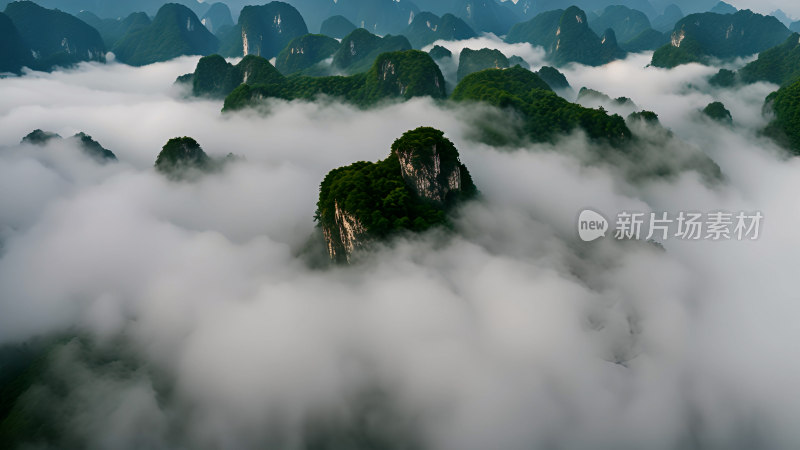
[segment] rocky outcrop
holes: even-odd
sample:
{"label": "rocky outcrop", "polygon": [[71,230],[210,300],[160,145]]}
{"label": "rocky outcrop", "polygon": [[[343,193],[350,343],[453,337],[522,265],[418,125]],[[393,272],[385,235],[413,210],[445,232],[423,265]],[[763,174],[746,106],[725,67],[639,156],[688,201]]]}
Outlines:
{"label": "rocky outcrop", "polygon": [[338,201],[334,201],[334,219],[332,225],[323,225],[322,228],[329,256],[333,260],[350,262],[351,256],[358,248],[365,247],[371,239],[369,237],[365,226],[354,215],[343,210]]}
{"label": "rocky outcrop", "polygon": [[437,143],[433,143],[430,148],[419,149],[415,148],[402,148],[398,147],[395,151],[400,165],[401,173],[408,187],[419,197],[439,205],[443,205],[451,192],[459,192],[461,188],[461,174],[456,152],[456,159],[452,160],[454,148],[439,148]]}
{"label": "rocky outcrop", "polygon": [[448,212],[461,201],[475,196],[477,191],[468,170],[460,161],[457,149],[441,132],[432,128],[422,127],[406,133],[393,143],[391,156],[377,163],[361,162],[330,171],[321,185],[316,218],[322,231],[329,257],[333,261],[350,263],[358,250],[366,248],[375,241],[386,239],[401,232],[421,232],[433,227],[448,224]]}

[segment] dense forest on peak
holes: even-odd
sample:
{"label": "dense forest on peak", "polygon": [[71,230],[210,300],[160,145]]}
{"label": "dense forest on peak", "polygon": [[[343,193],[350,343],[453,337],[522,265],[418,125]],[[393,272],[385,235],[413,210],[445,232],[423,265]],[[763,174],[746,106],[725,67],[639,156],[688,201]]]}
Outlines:
{"label": "dense forest on peak", "polygon": [[741,81],[748,83],[763,81],[771,82],[780,85],[786,85],[800,78],[800,33],[793,33],[781,44],[761,52],[756,60],[749,63],[739,70]]}
{"label": "dense forest on peak", "polygon": [[235,65],[230,64],[221,56],[216,54],[200,58],[193,74],[188,74],[179,78],[178,82],[191,84],[193,96],[206,96],[214,98],[223,98],[229,94],[238,86],[243,83],[254,84],[271,84],[283,81],[283,75],[264,58],[252,55],[248,55]]}
{"label": "dense forest on peak", "polygon": [[766,100],[766,108],[774,113],[774,118],[768,125],[765,130],[765,134],[773,139],[781,145],[788,149],[796,155],[800,155],[800,79],[783,87],[769,95]]}
{"label": "dense forest on peak", "polygon": [[[537,74],[518,67],[507,69],[491,69],[469,75],[457,85],[451,97],[455,102],[478,101],[487,103],[500,108],[511,108],[523,117],[523,132],[528,139],[539,142],[553,140],[558,134],[567,133],[579,128],[586,132],[590,138],[602,140],[615,144],[622,144],[633,136],[621,116],[609,115],[601,109],[595,110],[571,103],[555,94],[548,85]],[[515,138],[496,133],[489,127],[479,131],[478,138],[490,143],[504,145]]]}
{"label": "dense forest on peak", "polygon": [[427,96],[443,99],[446,95],[444,78],[438,66],[427,53],[416,50],[407,50],[382,54],[375,60],[369,72],[348,76],[328,76],[324,77],[292,76],[274,82],[261,84],[242,84],[225,99],[224,111],[233,111],[257,104],[260,99],[269,98],[278,98],[288,100],[302,99],[311,100],[321,95],[338,98],[362,107],[371,106],[383,100],[396,99],[407,99],[420,96]]}
{"label": "dense forest on peak", "polygon": [[[477,189],[466,167],[460,161],[458,151],[450,140],[441,131],[428,127],[421,127],[405,133],[393,143],[391,153],[386,159],[376,162],[359,162],[330,171],[321,184],[315,219],[323,230],[331,259],[342,262],[348,261],[353,250],[363,246],[371,240],[382,239],[404,231],[421,232],[436,226],[450,226],[447,213],[460,202],[477,196]],[[445,201],[440,203],[425,198],[433,192],[444,191]],[[420,185],[433,191],[419,192]]]}

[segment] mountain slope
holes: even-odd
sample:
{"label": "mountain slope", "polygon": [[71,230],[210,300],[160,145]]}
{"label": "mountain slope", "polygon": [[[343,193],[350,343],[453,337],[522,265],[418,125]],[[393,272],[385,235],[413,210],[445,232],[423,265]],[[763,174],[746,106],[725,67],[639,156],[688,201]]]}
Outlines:
{"label": "mountain slope", "polygon": [[330,37],[318,34],[310,34],[293,39],[276,57],[276,62],[275,67],[282,73],[286,75],[298,72],[312,67],[322,61],[332,56],[339,49],[340,44],[337,40]]}
{"label": "mountain slope", "polygon": [[677,23],[671,35],[670,43],[660,48],[653,54],[652,66],[668,68],[691,62],[706,62],[710,57],[727,58],[748,56],[765,50],[783,42],[791,33],[782,23],[772,16],[765,16],[746,10],[731,14],[702,13],[689,15]]}
{"label": "mountain slope", "polygon": [[152,20],[143,12],[132,13],[124,19],[101,19],[95,15],[87,11],[82,11],[76,16],[93,27],[98,30],[107,48],[111,49],[129,32],[149,26]]}
{"label": "mountain slope", "polygon": [[30,1],[12,2],[5,8],[5,14],[13,23],[27,47],[31,50],[35,60],[33,64],[38,68],[47,70],[54,66],[67,66],[83,61],[97,61],[104,62],[106,50],[103,40],[98,31],[79,19],[62,11],[46,9]]}
{"label": "mountain slope", "polygon": [[607,7],[599,17],[593,20],[589,21],[589,26],[593,31],[599,35],[603,34],[606,29],[613,29],[619,42],[626,42],[634,38],[645,31],[651,29],[650,21],[644,13],[619,5],[614,5]]}
{"label": "mountain slope", "polygon": [[240,85],[244,83],[253,84],[270,84],[281,83],[284,79],[283,75],[264,58],[253,55],[246,56],[237,65],[233,65],[217,54],[200,58],[194,72],[183,76],[178,79],[178,83],[189,83],[192,88],[192,96],[204,96],[214,98],[224,98]]}
{"label": "mountain slope", "polygon": [[340,15],[330,17],[323,22],[322,23],[320,29],[320,34],[326,35],[338,39],[342,39],[356,29],[357,27],[345,17]]}
{"label": "mountain slope", "polygon": [[[591,139],[606,141],[616,145],[625,142],[631,138],[631,133],[620,116],[609,116],[605,111],[586,108],[569,102],[555,94],[548,85],[536,74],[516,66],[508,69],[490,69],[468,75],[456,87],[450,98],[459,102],[471,101],[487,103],[500,108],[510,108],[519,113],[522,118],[521,131],[531,141],[550,141],[560,134],[565,134],[581,128]],[[498,145],[508,144],[514,138],[507,133],[498,133],[491,124],[483,121],[484,125],[479,129],[477,137],[487,143]]]}
{"label": "mountain slope", "polygon": [[557,65],[561,65],[571,62],[576,62],[588,65],[601,65],[624,55],[624,51],[619,48],[613,33],[604,32],[603,37],[599,37],[589,28],[586,14],[580,9],[574,6],[564,10],[556,10],[543,13],[526,22],[515,25],[509,32],[505,42],[514,43],[527,42],[533,45],[542,46],[546,51],[548,60]]}
{"label": "mountain slope", "polygon": [[749,83],[760,81],[765,81],[774,83],[780,85],[785,85],[800,79],[800,33],[793,33],[784,43],[764,51],[760,53],[757,60],[751,62],[738,71],[742,81]]}
{"label": "mountain slope", "polygon": [[224,27],[234,25],[231,12],[229,8],[225,3],[218,2],[211,5],[206,13],[201,17],[201,22],[211,33],[215,33]]}
{"label": "mountain slope", "polygon": [[19,73],[22,67],[26,66],[30,66],[33,61],[30,48],[25,43],[22,37],[10,18],[3,13],[0,13],[0,73],[6,72]]}
{"label": "mountain slope", "polygon": [[774,118],[764,131],[766,135],[772,138],[796,155],[800,155],[800,79],[790,84],[769,95],[766,102],[765,108],[774,112]]}
{"label": "mountain slope", "polygon": [[389,35],[382,37],[373,34],[362,28],[358,28],[343,39],[339,49],[334,55],[333,66],[338,69],[350,74],[363,72],[369,69],[374,61],[381,53],[408,50],[412,48],[410,42],[403,36],[395,36]]}
{"label": "mountain slope", "polygon": [[466,48],[461,51],[459,58],[459,64],[457,74],[457,80],[460,81],[469,74],[491,68],[496,69],[504,69],[510,66],[509,61],[504,54],[498,50],[485,48],[478,50],[473,50]]}
{"label": "mountain slope", "polygon": [[308,34],[308,29],[304,20],[296,8],[284,2],[275,1],[261,6],[247,6],[241,10],[238,24],[241,30],[241,47],[243,55],[255,55],[270,58],[275,56],[294,38]]}
{"label": "mountain slope", "polygon": [[130,31],[117,44],[113,50],[118,60],[131,65],[139,66],[172,59],[184,55],[207,55],[217,51],[219,44],[218,39],[212,34],[208,30],[191,10],[184,6],[173,3],[168,3],[161,7],[150,25],[145,27]]}

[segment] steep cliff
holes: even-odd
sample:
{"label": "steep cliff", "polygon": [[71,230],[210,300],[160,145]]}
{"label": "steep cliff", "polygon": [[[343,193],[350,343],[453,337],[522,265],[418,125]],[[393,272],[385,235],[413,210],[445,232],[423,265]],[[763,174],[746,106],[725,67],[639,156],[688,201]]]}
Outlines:
{"label": "steep cliff", "polygon": [[458,151],[442,132],[432,128],[422,127],[406,133],[394,142],[390,156],[376,163],[360,162],[331,171],[321,184],[316,219],[324,237],[329,257],[335,262],[351,262],[354,252],[367,247],[373,242],[405,232],[421,232],[433,227],[449,225],[448,213],[460,202],[475,196],[478,192],[467,169],[460,161]]}

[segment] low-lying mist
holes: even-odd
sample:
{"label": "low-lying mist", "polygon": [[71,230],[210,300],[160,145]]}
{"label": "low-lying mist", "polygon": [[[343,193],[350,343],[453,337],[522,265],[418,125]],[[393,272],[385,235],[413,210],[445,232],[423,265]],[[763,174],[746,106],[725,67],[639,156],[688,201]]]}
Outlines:
{"label": "low-lying mist", "polygon": [[[583,85],[615,97],[628,96],[641,108],[655,111],[674,135],[652,135],[647,154],[667,160],[682,148],[707,154],[719,165],[725,177],[711,183],[694,170],[630,181],[615,164],[587,163],[598,148],[578,132],[552,143],[498,149],[470,140],[472,122],[481,116],[469,106],[442,105],[423,98],[366,111],[333,101],[268,103],[265,113],[220,114],[221,102],[189,99],[172,83],[178,75],[193,71],[195,57],[140,68],[86,63],[73,70],[0,79],[0,344],[14,347],[45,338],[58,342],[48,354],[47,376],[23,395],[21,409],[50,423],[59,445],[92,448],[419,448],[463,450],[553,448],[793,448],[799,441],[800,364],[789,349],[799,340],[796,277],[800,215],[795,195],[800,189],[800,163],[759,135],[763,99],[775,86],[759,84],[735,91],[709,87],[705,79],[717,69],[688,64],[669,71],[646,67],[649,55],[634,55],[600,68],[573,66],[564,71],[576,92]],[[435,231],[382,244],[351,266],[322,268],[307,262],[319,185],[328,170],[357,161],[383,159],[402,132],[424,125],[440,129],[455,143],[482,196],[458,210],[454,233]],[[608,238],[584,244],[575,232],[578,213],[587,206],[613,219],[619,211],[760,211],[764,217],[759,240],[623,242]],[[162,145],[175,136],[192,136],[211,155],[239,154],[243,158],[195,182],[170,182],[151,168]],[[69,136],[82,130],[116,154],[119,163],[99,165],[64,140],[40,147],[18,142],[36,127]],[[713,99],[723,101],[734,117],[733,128],[705,119],[698,111]]]}

